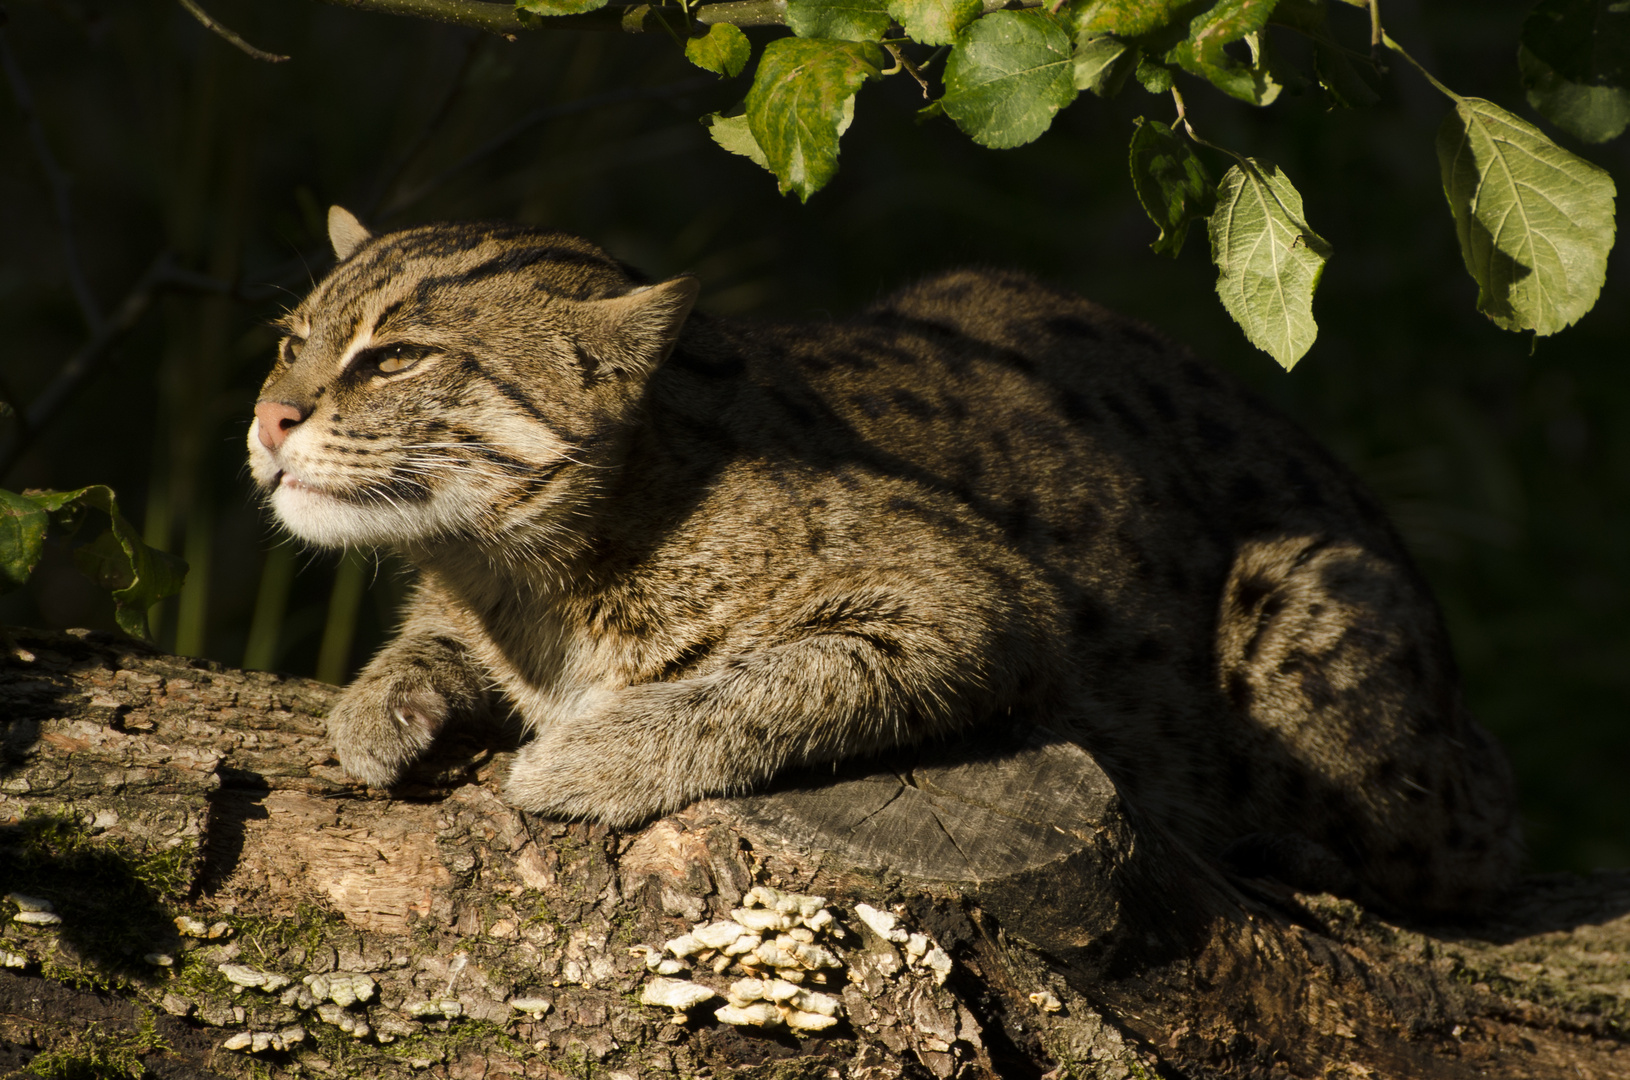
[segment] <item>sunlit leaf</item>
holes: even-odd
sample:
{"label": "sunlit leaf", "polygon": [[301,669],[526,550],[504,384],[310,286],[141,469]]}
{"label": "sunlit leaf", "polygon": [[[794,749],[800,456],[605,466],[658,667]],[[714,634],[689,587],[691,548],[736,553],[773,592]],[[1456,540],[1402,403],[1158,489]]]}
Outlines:
{"label": "sunlit leaf", "polygon": [[1208,221],[1213,259],[1219,270],[1217,289],[1224,306],[1252,342],[1288,370],[1307,352],[1318,334],[1310,304],[1332,248],[1306,224],[1300,195],[1277,167],[1246,158],[1226,173],[1217,190],[1217,205]]}
{"label": "sunlit leaf", "polygon": [[1173,74],[1170,68],[1147,56],[1143,56],[1137,63],[1134,76],[1143,88],[1151,94],[1164,95],[1171,90],[1174,80]]}
{"label": "sunlit leaf", "polygon": [[1451,207],[1465,264],[1479,287],[1478,307],[1502,328],[1550,335],[1573,323],[1594,305],[1604,281],[1607,256],[1613,244],[1615,187],[1607,172],[1557,146],[1536,128],[1483,99],[1463,97],[1438,130],[1437,149],[1445,193]]}
{"label": "sunlit leaf", "polygon": [[837,169],[838,139],[852,121],[855,91],[868,79],[879,77],[882,54],[878,47],[869,43],[784,37],[766,45],[745,104],[751,136],[763,152],[767,167],[777,176],[782,193],[794,191],[804,200],[831,180]]}
{"label": "sunlit leaf", "polygon": [[685,57],[697,66],[720,75],[734,77],[742,71],[750,57],[750,44],[745,34],[737,27],[728,23],[718,23],[709,27],[704,35],[688,39],[685,48]]}
{"label": "sunlit leaf", "polygon": [[878,41],[892,22],[886,0],[787,0],[786,23],[798,37],[864,41]]}
{"label": "sunlit leaf", "polygon": [[1186,141],[1179,139],[1166,124],[1138,117],[1130,148],[1130,169],[1135,190],[1142,206],[1160,230],[1160,235],[1152,245],[1154,251],[1175,256],[1179,253],[1191,223],[1209,216],[1215,206],[1216,190],[1203,164]]}
{"label": "sunlit leaf", "polygon": [[541,16],[549,16],[586,13],[606,6],[607,0],[516,0],[516,10],[523,13]]}
{"label": "sunlit leaf", "polygon": [[1075,0],[1068,10],[1073,28],[1077,34],[1089,37],[1111,34],[1124,38],[1148,34],[1168,25],[1189,0]]}
{"label": "sunlit leaf", "polygon": [[745,114],[732,117],[727,117],[720,114],[712,114],[704,119],[708,126],[709,134],[717,144],[729,152],[747,157],[765,169],[771,168],[762,149],[753,137]]}
{"label": "sunlit leaf", "polygon": [[951,45],[965,28],[983,12],[982,0],[889,0],[887,11],[902,27],[909,38],[923,45]]}
{"label": "sunlit leaf", "polygon": [[1140,50],[1115,38],[1105,36],[1077,42],[1074,57],[1074,82],[1077,89],[1089,91],[1106,98],[1111,98],[1117,95],[1139,60]]}
{"label": "sunlit leaf", "polygon": [[31,491],[20,495],[0,490],[0,593],[23,583],[37,562],[48,527],[70,537],[87,519],[86,510],[99,510],[109,525],[88,542],[75,545],[75,563],[94,581],[111,591],[116,605],[115,618],[121,628],[134,636],[147,636],[146,611],[152,604],[180,590],[186,571],[185,561],[147,546],[133,526],[120,515],[112,489],[100,484],[71,491]]}
{"label": "sunlit leaf", "polygon": [[995,148],[1015,147],[1034,140],[1049,127],[1055,114],[1077,96],[1070,37],[1054,18],[1038,10],[997,11],[974,22],[947,61],[943,108],[963,132],[980,144]]}
{"label": "sunlit leaf", "polygon": [[[1166,59],[1207,80],[1230,95],[1253,104],[1268,104],[1277,93],[1277,84],[1270,79],[1266,64],[1259,62],[1246,64],[1229,55],[1224,47],[1261,32],[1278,0],[1218,0],[1214,7],[1191,20],[1188,39],[1179,43],[1167,54]],[[1253,54],[1260,48],[1253,45]]]}
{"label": "sunlit leaf", "polygon": [[1550,121],[1584,141],[1600,142],[1615,138],[1630,125],[1630,4],[1620,0],[1541,0],[1524,23],[1518,61],[1530,104]]}
{"label": "sunlit leaf", "polygon": [[0,489],[0,593],[11,591],[27,581],[42,554],[49,520],[47,511],[26,496]]}

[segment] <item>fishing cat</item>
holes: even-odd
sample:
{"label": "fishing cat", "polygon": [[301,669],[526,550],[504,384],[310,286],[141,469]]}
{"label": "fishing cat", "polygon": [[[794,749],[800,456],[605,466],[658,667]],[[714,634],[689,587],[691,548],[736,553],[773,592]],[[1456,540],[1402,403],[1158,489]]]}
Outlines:
{"label": "fishing cat", "polygon": [[328,220],[338,266],[290,313],[248,437],[252,472],[280,522],[315,545],[392,547],[419,569],[401,629],[341,695],[328,724],[344,769],[373,786],[390,785],[448,723],[494,703],[515,711],[534,735],[515,757],[506,794],[525,810],[631,825],[709,794],[746,792],[784,769],[957,734],[998,713],[1037,718],[1086,745],[1133,803],[1190,842],[1214,852],[1244,837],[1306,836],[1382,896],[1404,906],[1445,910],[1478,902],[1507,879],[1519,854],[1511,776],[1501,752],[1464,708],[1438,610],[1376,503],[1327,452],[1224,375],[1131,322],[1020,274],[962,270],[926,280],[847,320],[775,326],[693,314],[698,284],[688,276],[652,283],[581,238],[509,224],[437,224],[376,236],[338,206]]}

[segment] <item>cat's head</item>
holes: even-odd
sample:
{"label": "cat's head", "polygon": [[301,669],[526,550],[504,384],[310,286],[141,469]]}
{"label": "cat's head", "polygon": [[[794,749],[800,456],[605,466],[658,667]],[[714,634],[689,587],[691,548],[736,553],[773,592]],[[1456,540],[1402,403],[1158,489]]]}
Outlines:
{"label": "cat's head", "polygon": [[329,212],[329,236],[340,262],[283,321],[277,360],[262,389],[248,437],[251,472],[278,518],[295,536],[324,546],[414,544],[498,537],[530,521],[568,511],[594,481],[643,392],[646,379],[672,348],[697,294],[695,279],[683,277],[652,285],[588,242],[566,234],[505,224],[438,224],[374,236],[350,213],[336,206]]}

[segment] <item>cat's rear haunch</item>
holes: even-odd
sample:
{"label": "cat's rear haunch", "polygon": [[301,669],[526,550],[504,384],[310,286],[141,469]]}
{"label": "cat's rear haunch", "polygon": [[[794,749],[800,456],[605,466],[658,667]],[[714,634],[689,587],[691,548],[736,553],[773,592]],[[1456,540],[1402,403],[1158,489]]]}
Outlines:
{"label": "cat's rear haunch", "polygon": [[965,270],[926,280],[847,320],[783,325],[739,323],[692,314],[699,285],[688,276],[652,284],[580,238],[501,223],[431,225],[374,237],[338,207],[328,221],[339,264],[291,313],[248,438],[253,473],[282,524],[313,544],[391,547],[419,569],[401,630],[343,693],[328,723],[342,765],[368,784],[390,785],[447,725],[490,705],[513,710],[532,731],[508,778],[507,797],[527,810],[629,825],[711,794],[747,792],[784,769],[962,733],[991,718],[1026,718],[1087,746],[1135,806],[1205,852],[1296,835],[1314,841],[1378,894],[1408,908],[1449,909],[1477,903],[1508,879],[1519,854],[1509,767],[1464,708],[1438,610],[1377,505],[1329,454],[1214,368],[1082,299],[1016,274]]}

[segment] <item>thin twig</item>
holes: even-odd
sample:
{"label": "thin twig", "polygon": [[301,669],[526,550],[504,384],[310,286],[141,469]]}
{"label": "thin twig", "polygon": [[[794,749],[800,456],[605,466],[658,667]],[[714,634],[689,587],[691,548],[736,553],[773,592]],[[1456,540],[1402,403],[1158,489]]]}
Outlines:
{"label": "thin twig", "polygon": [[1431,85],[1457,103],[1465,99],[1441,82],[1428,70],[1412,56],[1388,34],[1383,33],[1383,43],[1390,49],[1402,57],[1422,75],[1426,78]]}
{"label": "thin twig", "polygon": [[10,49],[4,31],[0,29],[0,66],[4,67],[8,81],[49,187],[62,241],[64,262],[70,285],[88,330],[94,335],[101,331],[102,314],[84,273],[75,240],[69,180],[52,153],[43,131],[30,89]]}
{"label": "thin twig", "polygon": [[179,0],[182,6],[191,14],[207,29],[213,32],[252,58],[269,63],[281,63],[290,60],[290,56],[271,53],[257,48],[251,45],[238,35],[217,21],[200,7],[194,0]]}
{"label": "thin twig", "polygon": [[895,66],[891,69],[880,74],[886,75],[893,74],[903,70],[921,87],[925,101],[931,97],[930,87],[918,68],[904,53],[898,44],[884,41],[883,45],[895,61]]}
{"label": "thin twig", "polygon": [[493,154],[538,125],[556,119],[627,101],[669,98],[714,86],[717,81],[709,76],[655,87],[643,88],[625,88],[578,100],[539,108],[516,122],[502,132],[417,187],[388,204],[381,212],[381,218],[389,218],[411,206],[444,184],[449,178],[483,158]]}
{"label": "thin twig", "polygon": [[1370,58],[1372,62],[1379,64],[1381,47],[1383,42],[1384,31],[1379,8],[1379,0],[1369,0],[1369,10],[1371,25],[1371,43]]}
{"label": "thin twig", "polygon": [[242,291],[237,285],[176,267],[168,252],[161,253],[144,272],[109,320],[61,366],[52,382],[24,409],[18,408],[16,417],[17,429],[0,450],[0,478],[12,469],[38,434],[59,414],[75,393],[110,359],[118,343],[136,327],[159,295],[172,291],[223,294],[246,300],[260,299],[259,294]]}

